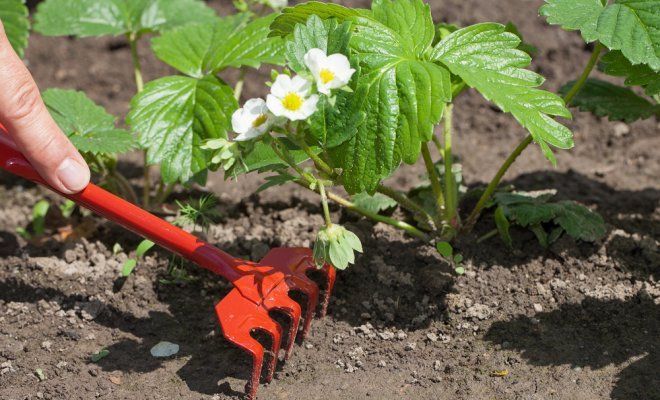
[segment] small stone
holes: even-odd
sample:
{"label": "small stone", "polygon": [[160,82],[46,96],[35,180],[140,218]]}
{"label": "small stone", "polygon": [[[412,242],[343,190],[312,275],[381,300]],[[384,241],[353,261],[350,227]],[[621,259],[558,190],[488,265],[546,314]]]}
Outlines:
{"label": "small stone", "polygon": [[378,363],[378,367],[383,368],[387,366],[387,364],[385,360],[380,360]]}
{"label": "small stone", "polygon": [[587,277],[586,276],[585,274],[581,273],[580,275],[579,273],[578,280],[582,281],[585,281]]}
{"label": "small stone", "polygon": [[52,344],[53,343],[47,340],[41,343],[41,348],[47,351],[51,351]]}
{"label": "small stone", "polygon": [[164,358],[172,356],[178,353],[180,349],[179,345],[167,341],[163,341],[151,348],[150,352],[153,357],[160,358]]}
{"label": "small stone", "polygon": [[534,310],[536,313],[540,313],[543,312],[543,308],[541,304],[537,303],[534,303],[533,306]]}
{"label": "small stone", "polygon": [[313,344],[309,343],[306,343],[305,346],[306,349],[310,349],[314,348]]}
{"label": "small stone", "polygon": [[433,364],[433,368],[435,371],[439,371],[442,370],[442,364],[439,360],[435,360]]}
{"label": "small stone", "polygon": [[396,336],[398,340],[403,340],[407,338],[409,336],[403,330],[399,330],[396,335]]}
{"label": "small stone", "polygon": [[475,318],[481,320],[489,319],[492,313],[489,307],[483,304],[475,304],[467,309],[466,313],[466,317],[471,318]]}
{"label": "small stone", "polygon": [[417,346],[416,342],[408,342],[405,347],[404,349],[407,351],[412,351],[416,349],[417,347]]}
{"label": "small stone", "polygon": [[428,340],[432,342],[436,342],[438,340],[438,336],[434,333],[432,332],[429,333],[428,332],[426,336]]}
{"label": "small stone", "polygon": [[382,340],[390,340],[394,338],[395,336],[395,334],[393,332],[389,331],[384,331],[382,332],[378,332],[377,336],[378,335]]}
{"label": "small stone", "polygon": [[621,138],[627,136],[630,132],[630,127],[626,124],[622,122],[618,122],[614,124],[614,136],[617,138]]}
{"label": "small stone", "polygon": [[68,363],[64,361],[61,361],[56,364],[56,368],[61,369],[65,368],[68,364]]}

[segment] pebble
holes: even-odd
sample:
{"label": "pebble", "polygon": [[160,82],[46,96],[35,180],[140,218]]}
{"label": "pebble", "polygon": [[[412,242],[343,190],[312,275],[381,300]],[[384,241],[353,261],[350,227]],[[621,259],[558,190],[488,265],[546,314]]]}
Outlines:
{"label": "pebble", "polygon": [[436,371],[440,371],[442,368],[442,364],[439,360],[435,360],[433,364],[433,369]]}
{"label": "pebble", "polygon": [[484,320],[489,319],[492,313],[489,307],[483,304],[475,304],[467,309],[466,313],[466,317],[471,318],[476,318],[480,320]]}
{"label": "pebble", "polygon": [[435,333],[431,332],[426,334],[427,338],[427,339],[432,342],[436,342],[438,340],[438,336]]}
{"label": "pebble", "polygon": [[404,349],[407,351],[412,351],[416,349],[417,347],[417,343],[415,342],[408,342],[405,347]]}
{"label": "pebble", "polygon": [[41,348],[48,351],[51,351],[52,343],[51,341],[46,340],[41,343]]}
{"label": "pebble", "polygon": [[626,124],[622,122],[617,122],[614,126],[614,137],[619,138],[627,136],[630,132],[630,127]]}
{"label": "pebble", "polygon": [[395,334],[393,332],[389,331],[384,331],[382,332],[378,332],[377,336],[378,335],[382,340],[390,340],[394,338],[395,336]]}
{"label": "pebble", "polygon": [[535,303],[533,305],[534,310],[536,313],[540,313],[543,312],[543,308],[541,304]]}
{"label": "pebble", "polygon": [[385,360],[380,360],[378,363],[378,367],[379,367],[383,368],[387,366],[387,364]]}
{"label": "pebble", "polygon": [[306,343],[305,346],[306,349],[310,349],[314,348],[313,344],[309,343]]}

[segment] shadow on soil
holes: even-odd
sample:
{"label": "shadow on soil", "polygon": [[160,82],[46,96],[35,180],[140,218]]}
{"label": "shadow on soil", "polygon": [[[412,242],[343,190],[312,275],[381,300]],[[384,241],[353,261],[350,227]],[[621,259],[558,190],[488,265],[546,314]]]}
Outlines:
{"label": "shadow on soil", "polygon": [[612,400],[660,399],[660,349],[657,344],[660,333],[660,306],[639,296],[626,301],[604,301],[588,298],[579,304],[567,304],[554,311],[536,314],[534,319],[522,316],[510,321],[495,322],[486,335],[486,339],[497,344],[508,342],[507,348],[511,348],[519,352],[529,363],[540,366],[559,365],[568,365],[575,367],[598,369],[614,364],[619,364],[635,358],[620,374],[611,395]]}
{"label": "shadow on soil", "polygon": [[[641,356],[621,374],[612,398],[619,400],[654,398],[660,385],[652,385],[653,373],[659,369],[657,344],[659,315],[658,306],[637,300],[623,303],[589,300],[580,305],[566,305],[557,311],[540,315],[541,324],[535,325],[527,318],[495,323],[487,338],[498,343],[502,337],[517,339],[513,346],[532,362],[541,365],[570,363],[599,369],[611,362],[623,362],[634,356]],[[94,322],[134,335],[134,339],[123,339],[109,347],[110,355],[98,363],[103,369],[145,372],[161,367],[161,363],[149,355],[149,349],[162,339],[181,344],[180,358],[189,358],[177,373],[192,391],[208,394],[220,392],[238,395],[224,378],[229,377],[247,380],[252,363],[248,356],[223,339],[218,328],[213,306],[228,288],[208,291],[213,296],[205,299],[200,293],[208,290],[204,280],[216,282],[218,278],[204,272],[192,272],[198,280],[185,284],[163,287],[155,282],[158,299],[169,306],[169,313],[151,311],[148,317],[139,318],[108,305]],[[363,238],[366,255],[358,261],[359,265],[340,274],[329,312],[332,319],[347,321],[352,327],[366,323],[398,329],[419,329],[445,318],[444,298],[453,288],[453,274],[448,265],[440,260],[432,248],[385,231],[375,238],[371,223],[343,214],[342,221]],[[611,227],[645,235],[658,233],[658,223],[651,218],[660,195],[658,190],[618,191],[575,172],[561,173],[526,174],[511,182],[519,189],[557,188],[559,199],[568,198],[596,206]],[[522,235],[517,241],[518,252],[513,255],[495,239],[480,245],[467,245],[460,250],[477,265],[522,265],[537,257],[560,257],[557,250],[543,251],[531,236]],[[70,296],[53,289],[30,286],[21,282],[9,280],[0,283],[0,300],[21,302],[60,299],[64,308],[72,309],[76,302],[87,298],[81,294]],[[644,276],[651,275],[635,241],[624,245],[609,242],[615,257],[620,257],[628,268]],[[303,214],[320,212],[318,205],[294,198],[292,203],[269,203],[261,198],[258,205],[250,205],[260,213],[259,219],[275,226],[281,222],[268,217],[269,212],[284,208],[297,208]],[[595,253],[599,246],[588,244],[573,245],[571,241],[564,249],[572,258],[585,259]],[[16,248],[5,255],[18,254],[14,233],[0,232],[2,249]],[[250,253],[241,243],[218,243],[222,247],[237,255]],[[127,237],[119,227],[107,227],[99,239]],[[238,205],[229,214],[246,212],[245,206]],[[268,246],[279,246],[276,236]],[[140,304],[139,292],[131,295]],[[150,305],[144,301],[140,306],[146,308]],[[636,214],[633,220],[623,217]]]}
{"label": "shadow on soil", "polygon": [[[660,190],[649,188],[637,191],[617,190],[603,183],[573,171],[562,173],[549,171],[547,172],[524,174],[512,181],[504,182],[519,190],[529,191],[549,189],[557,189],[555,200],[573,200],[588,206],[594,206],[595,210],[602,215],[608,227],[608,234],[615,230],[624,231],[622,235],[613,235],[605,246],[607,255],[615,259],[621,267],[642,279],[657,274],[660,263],[660,256],[644,247],[644,240],[660,236],[660,222],[654,216],[655,210],[660,204]],[[514,247],[510,252],[497,236],[481,244],[463,241],[461,249],[466,257],[472,260],[478,265],[499,265],[507,267],[524,265],[536,258],[554,258],[560,261],[567,257],[584,260],[597,253],[601,245],[574,241],[565,235],[548,249],[543,249],[530,231],[512,227]],[[491,215],[486,214],[475,230],[475,235],[467,239],[475,239],[495,228]]]}

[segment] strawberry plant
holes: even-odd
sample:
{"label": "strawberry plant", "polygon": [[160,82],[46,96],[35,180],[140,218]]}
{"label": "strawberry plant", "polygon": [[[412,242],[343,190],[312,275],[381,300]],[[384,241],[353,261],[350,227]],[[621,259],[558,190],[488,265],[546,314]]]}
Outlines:
{"label": "strawberry plant", "polygon": [[[312,1],[290,7],[282,0],[234,0],[237,14],[221,17],[199,0],[44,0],[36,11],[34,29],[42,34],[56,36],[123,36],[131,51],[136,91],[124,124],[116,125],[115,119],[80,92],[52,89],[43,93],[47,104],[60,126],[83,153],[107,187],[148,208],[160,205],[177,185],[204,184],[210,172],[220,171],[230,180],[252,172],[269,173],[261,190],[293,183],[319,194],[325,225],[319,229],[314,255],[319,263],[328,260],[339,268],[346,268],[362,248],[358,236],[332,221],[329,203],[335,203],[352,212],[402,230],[435,247],[460,272],[463,257],[449,244],[459,235],[469,233],[485,211],[492,211],[496,228],[480,241],[497,234],[511,246],[511,224],[530,229],[545,247],[565,233],[578,240],[593,241],[605,234],[603,219],[587,208],[572,201],[552,202],[552,195],[505,190],[498,186],[511,165],[530,144],[535,143],[553,166],[556,162],[554,151],[573,148],[573,134],[561,121],[572,117],[569,105],[626,122],[658,116],[660,52],[660,1],[547,0],[540,12],[549,23],[580,32],[587,43],[594,42],[593,54],[581,74],[555,94],[542,88],[545,78],[527,68],[538,49],[524,41],[514,24],[482,23],[463,27],[445,23],[435,24],[428,5],[422,0],[373,0],[370,9],[354,9],[335,4]],[[529,133],[502,163],[487,186],[467,188],[453,154],[455,100],[472,89],[520,123]],[[116,168],[116,155],[138,148],[145,153],[143,192],[140,197]],[[145,35],[150,37],[150,48],[158,59],[176,70],[176,74],[143,83],[140,55]],[[426,172],[423,185],[402,192],[387,185],[386,180],[401,167],[422,162]],[[264,98],[243,99],[243,84],[247,71],[265,66],[273,69]],[[19,11],[0,16],[17,28],[8,32],[19,52],[26,44],[27,19],[21,0],[0,0],[15,5]],[[596,66],[609,76],[623,78],[623,86],[589,77]],[[239,76],[232,84],[220,76]]]}

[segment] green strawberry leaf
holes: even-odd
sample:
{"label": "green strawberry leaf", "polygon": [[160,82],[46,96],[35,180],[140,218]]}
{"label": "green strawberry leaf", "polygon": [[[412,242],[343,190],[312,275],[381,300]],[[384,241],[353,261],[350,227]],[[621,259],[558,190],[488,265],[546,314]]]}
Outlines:
{"label": "green strawberry leaf", "polygon": [[336,19],[322,20],[316,15],[312,15],[304,24],[299,24],[295,26],[292,40],[286,41],[286,53],[289,66],[296,72],[301,73],[308,71],[304,61],[304,57],[310,49],[317,48],[322,50],[327,54],[343,54],[350,58],[349,45],[351,34],[350,30],[351,26],[350,22],[345,22],[339,25]]}
{"label": "green strawberry leaf", "polygon": [[562,201],[554,203],[547,202],[553,194],[544,192],[539,194],[519,192],[520,193],[499,193],[495,195],[495,200],[504,215],[509,221],[528,228],[534,232],[541,244],[545,247],[556,240],[561,233],[555,228],[548,234],[542,225],[551,222],[559,226],[574,239],[593,242],[603,237],[606,232],[606,226],[601,216],[586,207],[571,201]]}
{"label": "green strawberry leaf", "polygon": [[364,120],[364,114],[353,107],[352,94],[339,91],[335,97],[335,101],[333,106],[326,96],[321,96],[317,105],[318,111],[311,116],[310,130],[311,142],[317,144],[326,149],[330,149],[338,146],[355,136],[357,128]]}
{"label": "green strawberry leaf", "polygon": [[304,3],[283,9],[281,13],[273,22],[270,27],[271,31],[271,36],[278,36],[285,37],[293,32],[297,24],[305,24],[307,20],[310,16],[314,15],[322,19],[335,18],[341,22],[361,14],[368,14],[368,11],[360,9],[351,9],[340,5],[315,1]]}
{"label": "green strawberry leaf", "polygon": [[601,0],[546,0],[546,4],[540,8],[540,15],[545,16],[549,24],[558,25],[567,30],[580,30],[583,37],[586,42],[591,42],[598,39],[597,26],[598,28],[598,18],[605,6]]}
{"label": "green strawberry leaf", "polygon": [[102,107],[97,105],[82,92],[72,90],[48,89],[43,93],[42,97],[50,113],[60,128],[80,151],[98,154],[112,154],[123,153],[133,149],[136,145],[134,137],[129,132],[116,128],[115,124],[116,118],[105,111]]}
{"label": "green strawberry leaf", "polygon": [[647,95],[654,96],[660,94],[660,72],[654,71],[646,64],[632,65],[620,51],[611,51],[602,57],[598,68],[605,73],[612,76],[625,77],[625,86],[640,86],[644,88]]}
{"label": "green strawberry leaf", "polygon": [[226,138],[231,125],[231,116],[238,107],[231,88],[213,75],[200,79],[181,76],[170,76],[148,83],[143,91],[131,100],[131,109],[127,117],[127,122],[138,135],[140,145],[147,150],[147,164],[161,164],[161,173],[165,183],[186,182],[198,174],[206,171],[210,161],[210,152],[200,148],[207,139]]}
{"label": "green strawberry leaf", "polygon": [[263,63],[278,65],[284,65],[284,53],[283,40],[279,38],[269,38],[269,27],[275,15],[259,18],[250,22],[250,16],[246,14],[238,14],[231,17],[226,17],[212,23],[187,25],[168,32],[152,40],[152,48],[158,58],[183,73],[192,77],[200,78],[207,75],[216,73],[227,67],[237,67],[246,66],[257,68]]}
{"label": "green strawberry leaf", "polygon": [[279,174],[277,175],[265,177],[266,182],[257,189],[255,193],[259,193],[274,187],[280,186],[293,181],[297,178],[296,177],[285,172],[279,172]]}
{"label": "green strawberry leaf", "polygon": [[510,248],[512,247],[513,243],[510,233],[510,223],[506,216],[503,208],[500,205],[495,211],[494,218],[499,235],[503,242]]}
{"label": "green strawberry leaf", "polygon": [[35,17],[35,31],[48,36],[74,36],[81,37],[130,34],[139,35],[150,32],[162,32],[183,25],[191,23],[210,22],[217,18],[216,13],[201,0],[51,0],[45,0],[39,4]]}
{"label": "green strawberry leaf", "polygon": [[493,23],[482,23],[458,30],[436,45],[431,57],[447,66],[453,73],[459,76],[470,86],[476,89],[487,99],[493,102],[506,112],[510,112],[531,134],[534,139],[540,146],[544,154],[552,163],[557,164],[549,145],[563,149],[573,148],[573,133],[565,126],[554,120],[551,116],[570,118],[571,114],[560,97],[554,94],[537,88],[545,80],[539,75],[523,68],[529,65],[531,59],[527,54],[517,49],[521,41],[516,35],[506,32],[504,25]]}
{"label": "green strawberry leaf", "polygon": [[615,0],[615,4],[608,5],[598,19],[598,28],[599,40],[610,49],[619,50],[634,64],[646,63],[656,70],[660,70],[660,0]]}
{"label": "green strawberry leaf", "polygon": [[[600,117],[607,117],[611,120],[625,121],[629,123],[641,119],[649,118],[654,115],[660,116],[660,105],[654,104],[642,97],[638,95],[630,89],[618,86],[605,81],[589,78],[579,93],[573,99],[572,103],[583,111],[588,111]],[[560,89],[560,93],[565,94],[570,90],[575,82],[569,82]]]}
{"label": "green strawberry leaf", "polygon": [[25,0],[0,0],[0,20],[4,27],[5,32],[11,45],[19,56],[23,58],[24,51],[28,44],[29,33],[30,25],[28,17],[28,9],[25,5]]}
{"label": "green strawberry leaf", "polygon": [[605,235],[607,230],[603,218],[598,214],[592,211],[588,208],[572,201],[563,201],[555,204],[556,212],[557,216],[555,222],[559,225],[572,237],[580,240],[593,242],[601,238]]}
{"label": "green strawberry leaf", "polygon": [[361,74],[357,82],[352,109],[360,111],[365,117],[353,137],[329,152],[335,165],[343,170],[344,187],[350,193],[373,192],[380,181],[390,175],[402,161],[411,164],[418,160],[422,143],[431,139],[434,127],[441,119],[446,103],[451,100],[451,89],[450,74],[445,68],[426,60],[426,52],[430,50],[435,31],[428,6],[420,0],[405,0],[395,4],[388,0],[375,0],[372,6],[374,18],[358,16],[350,19],[355,29],[351,41],[353,53],[360,63]]}
{"label": "green strawberry leaf", "polygon": [[357,206],[363,209],[373,213],[378,213],[382,211],[386,211],[395,208],[398,204],[397,202],[389,197],[379,193],[377,193],[372,196],[365,192],[354,195],[351,198],[352,202]]}
{"label": "green strawberry leaf", "polygon": [[[289,166],[275,152],[270,145],[264,141],[259,141],[254,143],[247,143],[241,149],[241,154],[239,158],[225,173],[225,178],[230,178],[256,171],[265,172]],[[299,164],[308,160],[309,158],[305,151],[301,149],[289,140],[282,138],[280,140],[287,148],[296,163]],[[321,152],[320,148],[312,147],[313,151],[317,153]]]}
{"label": "green strawberry leaf", "polygon": [[614,0],[612,4],[599,0],[546,0],[546,4],[540,9],[541,15],[546,16],[549,23],[561,25],[565,29],[580,30],[585,41],[590,42],[598,40],[611,50],[620,50],[632,64],[647,64],[654,70],[660,70],[660,0]]}

